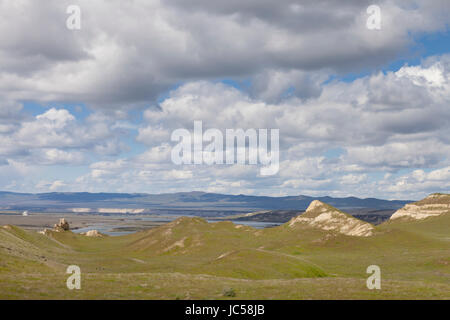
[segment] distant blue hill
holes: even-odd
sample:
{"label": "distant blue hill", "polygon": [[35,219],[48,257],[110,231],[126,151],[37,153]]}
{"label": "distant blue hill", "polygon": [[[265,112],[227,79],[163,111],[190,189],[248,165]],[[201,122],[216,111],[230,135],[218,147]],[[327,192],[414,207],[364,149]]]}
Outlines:
{"label": "distant blue hill", "polygon": [[218,210],[222,211],[233,210],[242,210],[246,211],[257,210],[305,210],[312,200],[319,200],[341,209],[369,208],[378,210],[397,209],[412,201],[406,200],[387,200],[372,198],[363,199],[354,197],[336,198],[326,196],[322,197],[312,197],[303,195],[295,196],[275,197],[243,195],[233,195],[199,192],[195,191],[165,194],[149,194],[141,193],[137,194],[119,193],[89,193],[85,192],[45,193],[36,194],[7,192],[0,192],[0,209],[19,210],[62,211],[72,208],[128,208],[157,209]]}

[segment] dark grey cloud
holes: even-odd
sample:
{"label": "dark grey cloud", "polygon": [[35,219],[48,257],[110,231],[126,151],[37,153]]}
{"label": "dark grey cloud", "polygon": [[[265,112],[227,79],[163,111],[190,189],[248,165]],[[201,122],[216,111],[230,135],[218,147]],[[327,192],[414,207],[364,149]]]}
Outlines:
{"label": "dark grey cloud", "polygon": [[372,2],[368,0],[354,1],[341,1],[319,0],[314,1],[284,0],[274,2],[270,0],[257,0],[241,1],[237,0],[225,1],[219,1],[196,0],[192,1],[172,0],[168,0],[167,3],[179,9],[195,12],[205,12],[211,14],[231,16],[240,20],[244,23],[252,19],[258,19],[277,26],[304,33],[316,33],[322,30],[341,28],[348,28],[354,20],[355,16],[365,11]]}
{"label": "dark grey cloud", "polygon": [[10,1],[1,1],[0,7],[2,22],[0,26],[0,52],[1,56],[0,65],[1,72],[29,75],[36,71],[53,67],[56,63],[73,62],[88,58],[84,43],[72,33],[65,28],[65,22],[67,18],[65,11],[67,7],[62,2],[48,1],[41,2],[25,1],[18,2]]}
{"label": "dark grey cloud", "polygon": [[[36,2],[30,0],[18,2],[2,1],[0,5],[0,38],[0,93],[12,100],[26,99],[41,101],[82,101],[95,107],[114,108],[142,107],[151,103],[169,88],[188,81],[203,79],[255,79],[260,89],[264,84],[263,76],[270,76],[270,71],[288,74],[293,71],[304,72],[324,71],[330,73],[366,70],[384,63],[397,56],[411,43],[411,34],[438,30],[445,26],[449,8],[442,1],[432,2],[416,1],[413,7],[406,3],[384,0],[378,3],[382,9],[383,29],[375,32],[366,28],[368,1],[200,1],[133,1],[124,5],[122,1],[100,1],[74,0]],[[82,11],[82,29],[76,32],[65,28],[66,9],[69,4],[78,4]],[[317,96],[320,90],[297,78],[291,86],[295,94],[300,97]],[[275,98],[270,94],[257,94],[261,97]]]}

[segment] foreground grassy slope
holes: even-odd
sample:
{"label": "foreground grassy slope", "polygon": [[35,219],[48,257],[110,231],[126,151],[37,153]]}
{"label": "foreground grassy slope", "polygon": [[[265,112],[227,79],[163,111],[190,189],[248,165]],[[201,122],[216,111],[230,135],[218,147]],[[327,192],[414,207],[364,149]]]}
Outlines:
{"label": "foreground grassy slope", "polygon": [[[353,237],[322,230],[303,225],[290,226],[286,224],[278,227],[261,230],[235,225],[230,222],[208,223],[200,218],[182,218],[160,227],[130,235],[117,237],[90,238],[69,232],[52,232],[47,236],[13,227],[0,228],[0,298],[110,298],[213,299],[224,298],[223,289],[234,288],[237,298],[283,299],[324,298],[338,299],[367,298],[433,298],[450,299],[450,214],[418,221],[391,222],[376,226],[371,237]],[[65,272],[66,266],[76,264],[82,269],[82,290],[69,291],[64,284],[68,276]],[[366,267],[373,264],[380,265],[382,272],[382,290],[372,291],[366,288]]]}

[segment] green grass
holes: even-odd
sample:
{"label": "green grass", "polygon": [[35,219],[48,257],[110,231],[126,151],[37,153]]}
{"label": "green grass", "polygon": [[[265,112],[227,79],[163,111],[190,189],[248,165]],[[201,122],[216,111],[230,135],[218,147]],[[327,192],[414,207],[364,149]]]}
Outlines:
{"label": "green grass", "polygon": [[[208,223],[200,218],[182,218],[160,227],[129,235],[117,237],[91,238],[68,232],[52,232],[50,237],[13,227],[8,229],[0,228],[0,298],[7,299],[235,299],[450,299],[450,214],[413,222],[387,222],[376,227],[374,236],[365,238],[338,235],[302,226],[291,228],[286,225],[260,230],[247,227],[238,227],[230,222]],[[68,276],[64,273],[68,265],[79,265],[82,271],[82,290],[69,291],[64,283]],[[366,288],[366,267],[374,264],[380,266],[382,274],[382,290],[371,291]],[[225,296],[223,291],[233,287],[236,297]]]}

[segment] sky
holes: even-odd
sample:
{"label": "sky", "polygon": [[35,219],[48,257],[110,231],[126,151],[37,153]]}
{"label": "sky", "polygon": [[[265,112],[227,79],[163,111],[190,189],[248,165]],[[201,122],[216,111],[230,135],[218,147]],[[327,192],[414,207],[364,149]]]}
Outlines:
{"label": "sky", "polygon": [[[0,190],[20,192],[115,192],[158,193],[188,191],[277,196],[290,195],[376,197],[390,199],[420,199],[432,192],[450,192],[450,4],[447,0],[379,1],[286,0],[272,1],[267,0],[225,1],[203,0],[66,1],[0,0]],[[192,129],[194,121],[202,121],[204,128],[229,129],[280,129],[280,168],[276,175],[262,176],[256,165],[176,165],[171,160],[171,133],[178,128]],[[379,6],[381,22],[379,30],[367,27],[369,5]],[[69,5],[80,7],[80,29],[68,29]]]}

